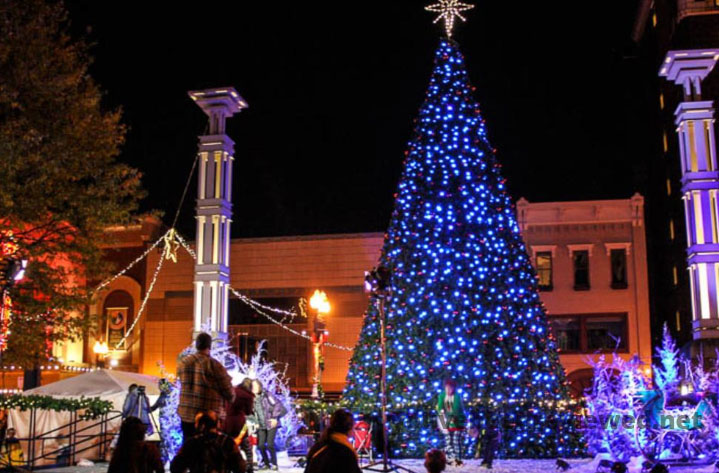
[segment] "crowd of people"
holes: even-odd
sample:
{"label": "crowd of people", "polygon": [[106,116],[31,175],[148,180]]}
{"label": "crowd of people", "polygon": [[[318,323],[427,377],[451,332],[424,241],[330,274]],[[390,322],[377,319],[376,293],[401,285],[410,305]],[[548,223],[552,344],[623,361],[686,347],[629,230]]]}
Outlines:
{"label": "crowd of people", "polygon": [[[280,420],[286,413],[286,409],[273,393],[265,390],[260,380],[247,378],[238,386],[233,387],[230,376],[223,365],[211,356],[212,339],[209,334],[200,333],[195,340],[195,352],[181,359],[176,373],[181,387],[178,409],[183,437],[182,446],[170,464],[170,472],[175,473],[250,473],[254,471],[253,450],[250,440],[250,425],[254,426],[258,451],[260,455],[258,470],[278,470],[275,440]],[[123,422],[109,466],[108,473],[155,473],[164,472],[159,450],[155,444],[145,441],[146,434],[151,433],[153,428],[149,414],[164,402],[163,398],[150,407],[143,400],[142,391],[136,386],[131,386],[123,411]]]}
{"label": "crowd of people", "polygon": [[[183,444],[169,466],[172,473],[254,473],[253,447],[249,440],[252,433],[257,440],[258,470],[278,471],[278,466],[275,438],[282,418],[287,412],[283,404],[256,379],[245,378],[238,386],[233,387],[230,375],[222,364],[211,356],[212,337],[202,332],[195,340],[196,352],[180,360],[177,372],[181,387],[178,412],[181,422]],[[148,411],[156,409],[164,399],[152,406],[141,407],[142,392],[132,386],[123,410],[124,418],[107,473],[164,473],[164,468],[159,450],[155,444],[144,439],[152,427]],[[308,452],[305,473],[360,473],[359,459],[351,438],[355,422],[352,413],[342,408],[333,413],[328,426]],[[446,436],[446,452],[434,449],[427,451],[424,464],[428,473],[441,473],[449,463],[462,464],[466,417],[454,381],[447,380],[438,398],[437,413],[439,428]],[[482,450],[486,453],[483,465],[491,468],[498,437],[492,433],[497,429],[488,425]]]}

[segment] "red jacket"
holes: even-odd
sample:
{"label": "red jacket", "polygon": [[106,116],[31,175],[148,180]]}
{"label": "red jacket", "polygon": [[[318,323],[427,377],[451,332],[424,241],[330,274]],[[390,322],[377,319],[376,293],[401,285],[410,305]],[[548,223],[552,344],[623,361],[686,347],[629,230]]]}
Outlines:
{"label": "red jacket", "polygon": [[252,414],[253,410],[254,397],[253,393],[240,386],[234,388],[235,397],[233,402],[227,404],[226,413],[226,417],[224,425],[224,431],[232,437],[236,437],[240,433],[246,422],[246,416]]}

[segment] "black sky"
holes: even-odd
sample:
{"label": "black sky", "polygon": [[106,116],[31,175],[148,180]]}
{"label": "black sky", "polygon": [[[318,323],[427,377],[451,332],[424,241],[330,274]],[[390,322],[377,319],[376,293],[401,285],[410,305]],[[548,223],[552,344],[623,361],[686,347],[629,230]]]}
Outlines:
{"label": "black sky", "polygon": [[[376,231],[383,231],[388,223],[406,145],[430,75],[434,50],[441,31],[422,6],[430,2],[393,0],[354,2],[203,1],[188,7],[182,2],[67,0],[73,32],[89,32],[95,61],[91,72],[106,92],[108,106],[121,106],[130,131],[121,159],[143,171],[149,195],[144,206],[165,211],[165,221],[171,221],[196,151],[196,136],[204,131],[205,117],[186,95],[186,90],[233,85],[251,106],[229,122],[228,133],[236,142],[233,237]],[[538,201],[629,197],[635,191],[644,192],[646,168],[656,148],[649,124],[655,111],[654,71],[629,53],[629,36],[635,10],[635,0],[609,0],[602,2],[531,2],[481,1],[468,15],[469,23],[459,26],[456,37],[466,55],[469,71],[512,195]],[[194,183],[181,213],[180,229],[192,239],[194,235]]]}

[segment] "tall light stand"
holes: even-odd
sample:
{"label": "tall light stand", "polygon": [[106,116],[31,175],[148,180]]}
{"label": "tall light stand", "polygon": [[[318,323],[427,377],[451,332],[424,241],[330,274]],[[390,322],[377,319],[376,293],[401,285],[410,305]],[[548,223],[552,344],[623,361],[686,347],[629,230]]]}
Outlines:
{"label": "tall light stand", "polygon": [[366,273],[365,284],[366,290],[376,297],[376,302],[379,313],[380,327],[381,368],[380,379],[380,392],[383,450],[383,455],[381,460],[370,463],[362,468],[362,470],[385,473],[399,471],[403,471],[409,473],[415,473],[414,471],[396,464],[389,459],[389,453],[387,419],[386,374],[386,343],[385,330],[386,324],[385,303],[387,298],[391,296],[391,287],[389,283],[390,274],[388,269],[380,266],[374,269],[370,272]]}

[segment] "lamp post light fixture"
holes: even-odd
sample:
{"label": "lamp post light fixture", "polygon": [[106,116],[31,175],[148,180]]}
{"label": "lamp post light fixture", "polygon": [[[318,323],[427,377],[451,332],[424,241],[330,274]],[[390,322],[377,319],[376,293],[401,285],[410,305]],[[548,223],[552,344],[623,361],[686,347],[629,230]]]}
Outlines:
{"label": "lamp post light fixture", "polygon": [[315,290],[310,300],[310,307],[316,311],[317,315],[313,322],[312,342],[313,344],[314,374],[312,392],[312,399],[318,399],[324,397],[321,386],[321,380],[325,365],[324,360],[324,344],[327,340],[329,333],[326,329],[324,317],[331,311],[331,306],[326,293],[320,290]]}
{"label": "lamp post light fixture", "polygon": [[315,290],[315,291],[310,299],[310,307],[318,312],[318,314],[320,317],[330,312],[331,306],[326,293],[320,290]]}
{"label": "lamp post light fixture", "polygon": [[104,368],[104,356],[109,352],[109,348],[106,342],[102,342],[98,340],[94,343],[93,350],[96,356],[96,368]]}
{"label": "lamp post light fixture", "polygon": [[681,382],[680,387],[680,392],[681,396],[686,396],[692,393],[693,392],[693,388],[692,384],[689,380],[685,380]]}

